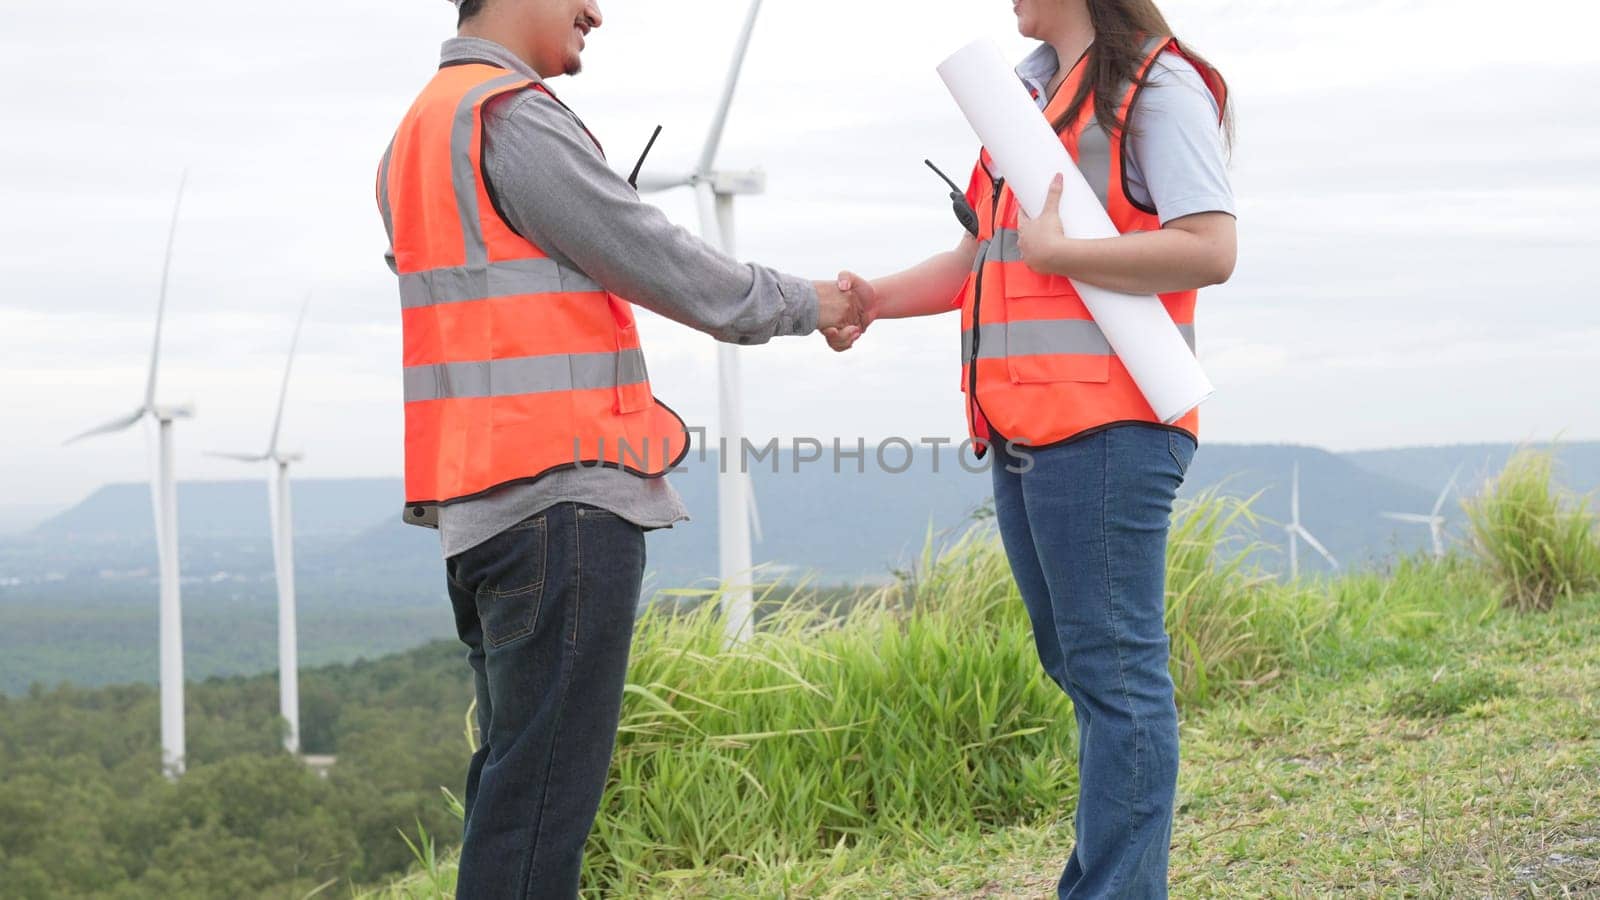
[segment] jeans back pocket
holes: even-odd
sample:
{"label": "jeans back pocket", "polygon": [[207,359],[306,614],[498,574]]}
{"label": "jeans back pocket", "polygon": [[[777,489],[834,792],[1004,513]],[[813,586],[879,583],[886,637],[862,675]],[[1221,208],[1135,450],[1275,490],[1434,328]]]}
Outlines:
{"label": "jeans back pocket", "polygon": [[536,627],[546,576],[548,526],[545,515],[541,514],[510,528],[497,542],[498,558],[489,563],[489,568],[476,593],[476,604],[486,646],[498,648],[531,634]]}

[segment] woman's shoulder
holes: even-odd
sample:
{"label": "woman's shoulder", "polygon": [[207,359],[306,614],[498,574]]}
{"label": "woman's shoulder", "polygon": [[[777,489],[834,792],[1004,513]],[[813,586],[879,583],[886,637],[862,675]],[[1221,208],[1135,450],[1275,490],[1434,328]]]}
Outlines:
{"label": "woman's shoulder", "polygon": [[1169,102],[1183,102],[1178,98],[1170,95],[1188,93],[1205,100],[1215,109],[1217,104],[1215,98],[1198,69],[1189,59],[1171,48],[1160,54],[1146,78],[1146,90],[1159,90],[1167,93]]}

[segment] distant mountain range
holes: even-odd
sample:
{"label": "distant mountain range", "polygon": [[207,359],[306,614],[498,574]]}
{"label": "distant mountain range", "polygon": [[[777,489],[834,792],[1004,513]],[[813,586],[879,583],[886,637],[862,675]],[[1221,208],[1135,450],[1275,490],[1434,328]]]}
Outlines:
{"label": "distant mountain range", "polygon": [[[0,538],[0,692],[18,690],[35,680],[67,679],[86,684],[154,678],[155,567],[149,493],[145,484],[113,484],[24,533]],[[823,584],[882,582],[917,558],[930,534],[937,540],[965,529],[991,500],[989,476],[966,472],[951,449],[937,455],[919,446],[910,469],[899,474],[879,468],[869,448],[864,473],[852,459],[803,463],[784,453],[752,467],[763,535],[754,556],[772,577],[809,576]],[[398,479],[307,479],[294,483],[298,587],[302,605],[303,659],[331,663],[394,651],[452,634],[436,533],[401,523]],[[1461,496],[1473,493],[1516,448],[1510,445],[1449,446],[1341,453],[1300,446],[1206,444],[1195,459],[1183,495],[1211,489],[1256,500],[1262,547],[1253,560],[1273,572],[1283,569],[1291,471],[1301,466],[1303,523],[1348,567],[1369,567],[1428,546],[1427,530],[1380,519],[1382,511],[1427,512],[1454,471],[1461,470]],[[193,676],[254,673],[272,667],[273,600],[266,489],[261,481],[183,482],[179,497],[186,630]],[[648,536],[647,594],[662,588],[710,587],[717,572],[715,455],[672,477],[694,520]],[[1600,442],[1556,446],[1563,482],[1582,493],[1600,489]],[[1465,534],[1458,495],[1444,507],[1453,540]],[[1320,558],[1304,555],[1307,574],[1327,570]],[[886,462],[897,468],[904,451],[888,451]]]}
{"label": "distant mountain range", "polygon": [[[869,448],[864,473],[852,459],[800,463],[789,453],[751,465],[764,539],[756,545],[756,560],[779,572],[806,572],[828,582],[880,579],[918,553],[927,534],[962,527],[990,498],[988,475],[968,473],[949,449],[937,455],[919,447],[910,471],[882,471]],[[1510,445],[1466,445],[1336,453],[1301,446],[1207,444],[1197,455],[1183,494],[1215,489],[1237,496],[1259,495],[1254,510],[1274,524],[1288,520],[1290,475],[1295,463],[1302,469],[1302,521],[1339,558],[1357,566],[1424,548],[1426,531],[1381,520],[1384,511],[1427,512],[1454,471],[1461,470],[1460,491],[1447,502],[1446,513],[1459,526],[1459,498],[1477,491],[1517,447]],[[402,487],[396,478],[296,481],[294,499],[297,542],[303,572],[383,570],[385,583],[403,573],[433,583],[440,567],[436,534],[399,522]],[[149,491],[144,484],[113,484],[21,535],[0,539],[0,580],[48,574],[16,570],[16,549],[44,544],[80,550],[71,569],[78,574],[153,560]],[[269,572],[266,488],[258,481],[186,482],[179,486],[180,525],[185,545],[185,574],[201,575],[231,552]],[[691,513],[692,522],[650,535],[650,569],[661,587],[692,585],[716,573],[716,457],[671,477]],[[1584,493],[1600,488],[1600,442],[1557,445],[1561,477],[1568,486]],[[1268,524],[1260,538],[1267,544],[1282,544],[1280,529]],[[903,451],[886,451],[890,466],[898,467]]]}

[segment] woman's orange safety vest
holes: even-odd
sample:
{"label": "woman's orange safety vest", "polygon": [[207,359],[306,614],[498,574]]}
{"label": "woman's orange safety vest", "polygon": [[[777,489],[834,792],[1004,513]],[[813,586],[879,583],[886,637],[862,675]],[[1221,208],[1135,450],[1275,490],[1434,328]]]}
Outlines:
{"label": "woman's orange safety vest", "polygon": [[483,109],[495,97],[532,88],[550,93],[543,85],[490,63],[469,63],[444,66],[406,114],[378,170],[377,199],[391,242],[391,265],[399,277],[403,335],[406,521],[432,525],[437,506],[474,497],[500,485],[534,480],[557,469],[603,465],[647,477],[663,476],[688,453],[685,423],[652,395],[631,306],[577,270],[562,265],[513,230],[496,209],[483,173]]}
{"label": "woman's orange safety vest", "polygon": [[[979,255],[962,293],[962,389],[966,394],[970,432],[978,446],[1001,440],[1037,448],[1058,443],[1122,423],[1160,423],[1066,276],[1037,274],[1022,261],[1018,245],[1019,204],[1009,188],[991,176],[992,160],[984,151],[975,170],[968,196],[980,218]],[[1120,234],[1160,230],[1158,212],[1133,200],[1128,193],[1124,130],[1112,136],[1097,123],[1092,91],[1078,118],[1059,133],[1061,140],[1101,200]],[[1177,40],[1162,37],[1148,43],[1138,79],[1126,89],[1119,108],[1119,121],[1126,123],[1142,86],[1160,55],[1170,50],[1186,56],[1197,68],[1223,108],[1227,90],[1215,71],[1186,55]],[[1160,295],[1160,299],[1193,348],[1197,290]],[[1043,113],[1052,123],[1064,113],[1087,71],[1080,59]],[[1198,438],[1198,412],[1190,412],[1174,426]]]}

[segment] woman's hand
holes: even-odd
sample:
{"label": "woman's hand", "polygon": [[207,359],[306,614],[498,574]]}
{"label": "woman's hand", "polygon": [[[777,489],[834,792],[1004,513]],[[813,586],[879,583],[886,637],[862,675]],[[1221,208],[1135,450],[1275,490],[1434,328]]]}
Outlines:
{"label": "woman's hand", "polygon": [[1019,248],[1024,262],[1033,270],[1041,274],[1066,274],[1061,271],[1063,258],[1072,241],[1065,236],[1059,209],[1065,181],[1060,173],[1052,181],[1041,215],[1032,219],[1024,212],[1019,212]]}

